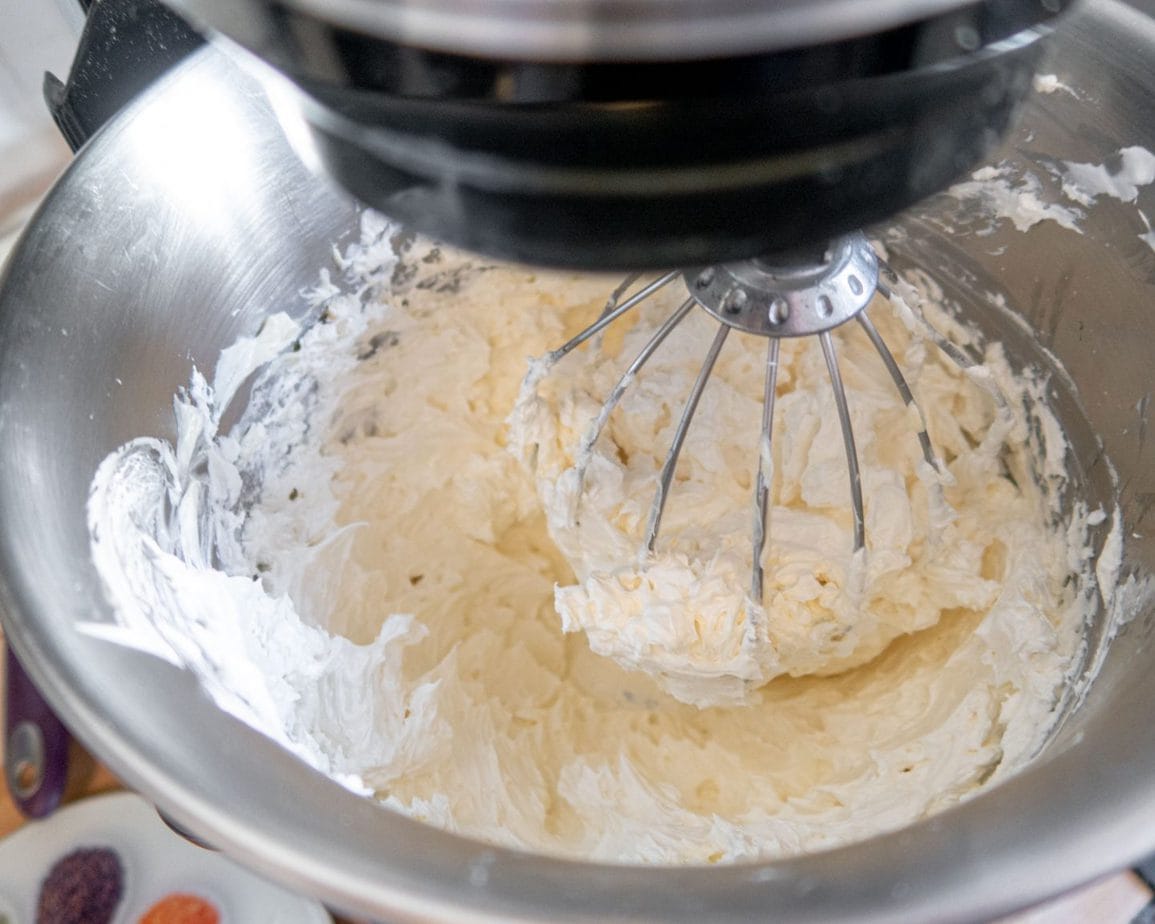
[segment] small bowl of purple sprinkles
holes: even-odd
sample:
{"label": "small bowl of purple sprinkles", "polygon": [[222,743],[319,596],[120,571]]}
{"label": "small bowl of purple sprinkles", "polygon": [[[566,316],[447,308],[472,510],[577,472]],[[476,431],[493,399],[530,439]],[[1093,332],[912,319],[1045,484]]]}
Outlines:
{"label": "small bowl of purple sprinkles", "polygon": [[71,852],[56,861],[41,884],[37,905],[36,924],[110,924],[124,894],[124,869],[118,854],[109,847],[82,847]]}

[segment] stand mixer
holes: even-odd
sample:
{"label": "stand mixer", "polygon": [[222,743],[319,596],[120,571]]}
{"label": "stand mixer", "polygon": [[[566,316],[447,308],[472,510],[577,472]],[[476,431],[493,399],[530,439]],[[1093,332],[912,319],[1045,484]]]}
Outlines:
{"label": "stand mixer", "polygon": [[[492,849],[382,813],[301,766],[203,707],[193,687],[140,657],[74,638],[73,615],[101,605],[76,519],[95,463],[110,449],[169,411],[169,398],[185,378],[184,357],[212,357],[312,275],[350,220],[289,166],[273,198],[296,197],[283,222],[251,221],[252,203],[235,190],[267,194],[260,178],[280,156],[282,138],[264,122],[208,145],[213,130],[232,126],[231,104],[187,116],[206,144],[189,143],[179,183],[164,184],[133,158],[145,151],[146,119],[97,137],[80,161],[112,171],[62,188],[22,246],[0,299],[5,347],[0,377],[6,433],[2,498],[14,534],[0,543],[10,638],[69,724],[102,743],[101,755],[180,823],[272,875],[292,875],[343,907],[420,919],[453,909],[496,919],[608,916],[735,919],[775,908],[794,918],[933,917],[944,909],[990,915],[1133,860],[1151,846],[1137,831],[1149,787],[1132,771],[1154,753],[1140,729],[1147,673],[1133,646],[1113,645],[1094,700],[1056,747],[1056,757],[951,815],[839,853],[734,869],[630,870],[568,864]],[[256,52],[298,82],[315,149],[328,171],[365,200],[421,230],[498,255],[567,266],[661,270],[694,293],[704,266],[733,281],[744,260],[759,285],[746,295],[769,323],[775,294],[792,304],[782,323],[804,316],[793,295],[821,308],[813,283],[793,289],[783,283],[839,273],[841,244],[868,260],[854,231],[951,182],[990,151],[1028,86],[1046,32],[1062,10],[1042,4],[776,4],[771,25],[737,3],[677,19],[688,8],[655,5],[646,30],[631,26],[607,4],[585,27],[573,26],[591,7],[496,3],[476,17],[451,8],[302,3],[186,5],[189,15]],[[152,305],[223,306],[189,324],[139,309],[116,279],[110,300],[97,292],[85,320],[58,314],[92,267],[65,272],[69,241],[86,240],[98,267],[119,265],[88,226],[109,214],[93,196],[110,188],[126,163],[135,167],[149,217],[133,228],[132,253],[154,238],[172,243],[177,210],[214,170],[237,205],[195,234],[196,251],[219,271],[237,244],[280,254],[226,297],[204,271],[178,263],[148,282]],[[1144,475],[1129,480],[1131,408],[1143,395],[1119,385],[1109,400],[1099,378],[1143,365],[1131,352],[1141,326],[1139,285],[1119,280],[1102,321],[1112,335],[1075,333],[1068,318],[1046,336],[1088,397],[1088,415],[1123,469],[1129,529],[1138,529]],[[155,405],[104,406],[101,378],[127,349],[125,330],[151,347],[133,373],[161,397]],[[59,419],[42,408],[56,398],[47,357],[73,365],[75,408]],[[1111,6],[1092,22],[1114,40],[1143,32]],[[210,87],[249,87],[245,74],[228,67],[206,80]],[[1080,366],[1077,359],[1118,340],[1115,363]],[[158,747],[176,715],[187,734],[180,745]],[[52,581],[42,562],[59,569],[74,564],[77,581]],[[222,755],[192,742],[245,741]],[[1044,277],[1055,257],[1048,253],[1023,270]],[[702,306],[725,315],[726,288]],[[1096,46],[1078,30],[1071,42],[1084,55]],[[1026,312],[1035,329],[1049,330],[1041,309]],[[1124,42],[1122,70],[1143,58]],[[223,66],[202,57],[185,76]],[[1089,832],[1077,854],[1068,846],[1075,830]],[[1016,304],[1029,304],[1030,286],[1016,283]],[[257,93],[245,90],[238,105],[249,114]],[[68,341],[33,331],[69,328]],[[624,95],[627,75],[647,92]],[[768,98],[752,91],[769,81],[778,89]],[[1126,808],[1091,792],[1132,799]]]}
{"label": "stand mixer", "polygon": [[746,259],[821,243],[885,218],[943,187],[980,161],[997,144],[1028,89],[1047,34],[1068,0],[888,0],[878,3],[735,0],[724,4],[653,0],[632,4],[538,1],[480,3],[298,0],[280,3],[173,0],[191,18],[237,42],[291,78],[323,169],[359,198],[409,227],[471,250],[530,263],[601,270],[680,266]]}

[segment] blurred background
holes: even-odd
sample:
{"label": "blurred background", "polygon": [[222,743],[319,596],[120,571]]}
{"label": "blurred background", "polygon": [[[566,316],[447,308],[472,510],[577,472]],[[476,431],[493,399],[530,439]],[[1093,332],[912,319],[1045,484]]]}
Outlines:
{"label": "blurred background", "polygon": [[0,0],[0,237],[20,220],[19,215],[34,201],[68,160],[69,153],[54,126],[42,98],[41,87],[46,69],[62,76],[67,73],[83,22],[83,11],[77,0]]}

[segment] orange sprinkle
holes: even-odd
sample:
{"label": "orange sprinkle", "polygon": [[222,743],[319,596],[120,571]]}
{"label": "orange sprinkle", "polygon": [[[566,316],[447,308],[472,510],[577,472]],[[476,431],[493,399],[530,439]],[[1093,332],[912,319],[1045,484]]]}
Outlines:
{"label": "orange sprinkle", "polygon": [[173,893],[166,896],[152,906],[140,920],[138,924],[220,924],[220,915],[214,905],[196,895],[185,893]]}

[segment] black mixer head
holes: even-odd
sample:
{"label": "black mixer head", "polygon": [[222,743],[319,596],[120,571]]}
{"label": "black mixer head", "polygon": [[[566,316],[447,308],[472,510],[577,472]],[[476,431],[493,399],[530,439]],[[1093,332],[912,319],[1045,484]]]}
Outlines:
{"label": "black mixer head", "polygon": [[390,0],[172,0],[191,17],[230,36],[294,81],[314,146],[327,171],[360,199],[413,228],[469,249],[539,264],[601,269],[688,265],[739,259],[822,241],[877,221],[942,188],[983,159],[999,142],[1030,85],[1044,37],[1069,0],[851,0],[703,3],[649,0],[631,4],[546,0],[402,3]]}

